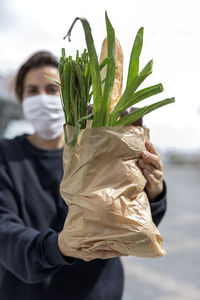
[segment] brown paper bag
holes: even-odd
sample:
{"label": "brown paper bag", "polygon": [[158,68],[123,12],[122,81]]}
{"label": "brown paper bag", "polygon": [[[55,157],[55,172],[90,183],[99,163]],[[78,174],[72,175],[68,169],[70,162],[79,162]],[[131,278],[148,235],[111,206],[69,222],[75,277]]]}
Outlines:
{"label": "brown paper bag", "polygon": [[[63,154],[64,174],[61,184],[61,194],[68,206],[69,210],[64,227],[66,245],[81,251],[114,250],[124,254],[142,257],[158,257],[163,256],[165,252],[161,245],[162,243],[162,238],[158,230],[152,220],[149,203],[146,195],[144,189],[146,181],[141,171],[137,165],[137,161],[140,155],[141,151],[145,150],[145,142],[148,138],[149,132],[147,128],[143,127],[131,126],[127,127],[97,128],[86,128],[80,132],[76,145],[72,147],[65,145]],[[66,129],[69,140],[73,137],[74,131],[73,127],[68,126]]]}

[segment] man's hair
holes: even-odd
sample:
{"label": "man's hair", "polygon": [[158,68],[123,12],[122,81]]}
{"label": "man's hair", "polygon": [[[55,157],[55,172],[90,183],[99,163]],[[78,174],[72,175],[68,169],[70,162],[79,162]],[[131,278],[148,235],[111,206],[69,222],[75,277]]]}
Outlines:
{"label": "man's hair", "polygon": [[52,66],[58,68],[58,60],[54,55],[47,51],[39,51],[32,55],[20,68],[17,73],[15,81],[15,93],[19,101],[22,101],[23,94],[24,88],[24,81],[27,74],[30,70],[34,68],[38,68],[46,66]]}

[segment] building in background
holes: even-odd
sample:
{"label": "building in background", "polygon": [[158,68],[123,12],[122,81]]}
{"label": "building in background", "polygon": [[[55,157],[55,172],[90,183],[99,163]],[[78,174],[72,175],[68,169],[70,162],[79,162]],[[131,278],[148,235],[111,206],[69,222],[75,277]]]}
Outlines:
{"label": "building in background", "polygon": [[4,73],[0,73],[0,138],[6,137],[8,138],[12,138],[20,134],[33,132],[33,130],[31,126],[24,118],[21,106],[17,101],[15,96],[14,93],[14,72]]}

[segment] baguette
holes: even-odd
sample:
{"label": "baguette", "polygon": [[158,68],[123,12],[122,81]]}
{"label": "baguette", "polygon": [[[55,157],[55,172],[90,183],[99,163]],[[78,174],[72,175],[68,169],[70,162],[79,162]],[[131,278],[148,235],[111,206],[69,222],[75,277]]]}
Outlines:
{"label": "baguette", "polygon": [[[112,92],[110,100],[110,112],[111,112],[121,97],[122,93],[123,77],[123,54],[121,46],[119,41],[116,37],[115,40],[115,51],[116,65],[115,78]],[[102,46],[100,58],[100,64],[107,56],[107,38],[105,38],[102,44]],[[106,71],[107,67],[105,66],[101,71],[101,80],[104,80],[106,76]],[[104,89],[104,84],[103,87]]]}

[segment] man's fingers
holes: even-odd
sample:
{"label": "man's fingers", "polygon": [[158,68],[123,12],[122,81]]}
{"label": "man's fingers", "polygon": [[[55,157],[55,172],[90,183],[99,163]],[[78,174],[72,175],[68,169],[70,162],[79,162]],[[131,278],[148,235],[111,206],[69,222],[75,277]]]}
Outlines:
{"label": "man's fingers", "polygon": [[106,259],[122,256],[128,256],[125,254],[123,254],[116,251],[110,251],[102,250],[98,250],[100,251],[85,252],[83,253],[82,251],[82,259],[86,261],[89,261],[95,259]]}
{"label": "man's fingers", "polygon": [[162,171],[163,167],[162,162],[160,158],[160,156],[150,153],[146,151],[142,151],[144,152],[141,152],[141,157],[144,161],[146,164],[150,164],[154,166],[156,168]]}
{"label": "man's fingers", "polygon": [[163,172],[160,170],[156,168],[152,165],[150,164],[146,164],[141,158],[138,163],[139,163],[139,165],[142,169],[146,169],[150,173],[157,179],[160,180],[163,176]]}
{"label": "man's fingers", "polygon": [[158,179],[151,173],[146,169],[143,169],[143,173],[147,180],[149,184],[154,185],[158,185],[160,181],[159,179]]}
{"label": "man's fingers", "polygon": [[157,151],[153,145],[150,141],[146,141],[145,145],[147,150],[151,153],[159,156],[158,152]]}

